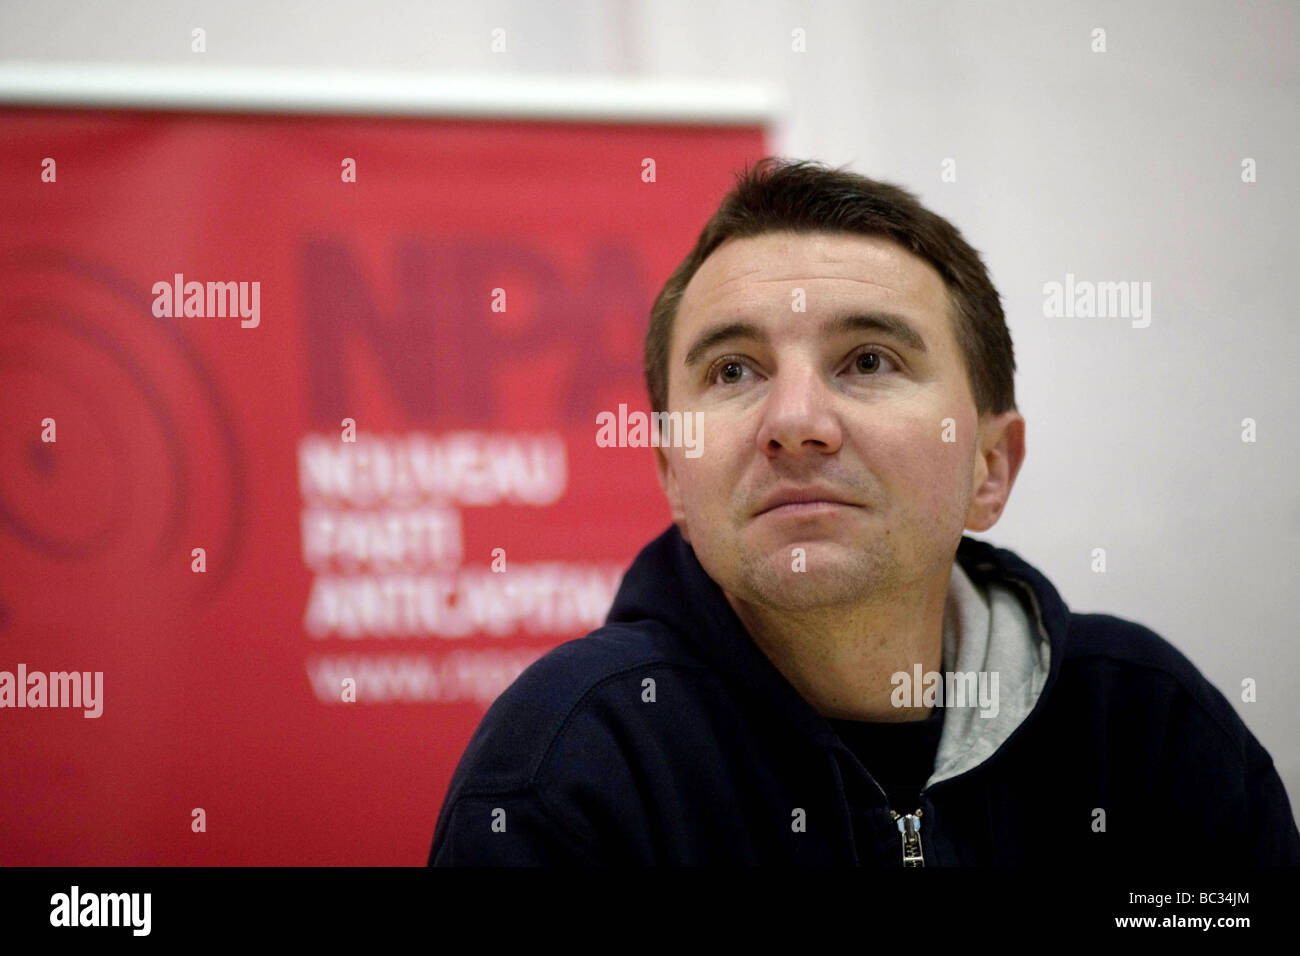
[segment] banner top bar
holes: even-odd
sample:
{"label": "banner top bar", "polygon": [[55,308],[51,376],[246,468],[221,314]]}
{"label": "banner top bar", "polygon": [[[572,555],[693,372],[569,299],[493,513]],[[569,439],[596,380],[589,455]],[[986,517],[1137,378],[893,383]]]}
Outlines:
{"label": "banner top bar", "polygon": [[236,67],[122,65],[106,63],[65,64],[12,62],[0,65],[0,105],[210,111],[513,118],[539,120],[615,122],[664,122],[716,125],[773,125],[784,106],[775,90],[761,83],[712,79],[677,79],[595,76],[391,73]]}

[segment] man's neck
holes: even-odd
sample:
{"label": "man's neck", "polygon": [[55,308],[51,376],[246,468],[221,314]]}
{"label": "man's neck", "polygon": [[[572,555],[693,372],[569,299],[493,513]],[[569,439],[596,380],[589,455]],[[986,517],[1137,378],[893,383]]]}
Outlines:
{"label": "man's neck", "polygon": [[824,607],[797,613],[743,601],[727,593],[727,600],[758,647],[790,683],[823,717],[883,722],[921,721],[930,715],[930,707],[894,706],[890,699],[896,685],[891,682],[892,675],[903,671],[911,682],[918,662],[923,673],[942,669],[943,620],[950,575],[906,596],[890,595],[849,606]]}

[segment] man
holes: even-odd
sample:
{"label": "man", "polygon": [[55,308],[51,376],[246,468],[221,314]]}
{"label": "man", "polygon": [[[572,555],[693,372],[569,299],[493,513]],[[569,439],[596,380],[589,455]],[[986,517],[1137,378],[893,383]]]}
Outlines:
{"label": "man", "polygon": [[659,478],[672,510],[673,526],[643,550],[625,576],[605,626],[542,656],[494,703],[466,748],[436,825],[429,864],[1130,865],[1151,863],[1300,864],[1300,835],[1272,760],[1222,695],[1171,644],[1141,625],[1107,615],[1071,613],[1046,577],[1011,552],[963,535],[995,525],[1024,459],[1025,423],[1013,400],[1014,357],[1000,302],[979,256],[952,226],[901,189],[817,164],[765,160],[742,176],[654,303],[646,346],[646,374],[653,410],[702,414],[702,454],[668,441],[655,450]]}

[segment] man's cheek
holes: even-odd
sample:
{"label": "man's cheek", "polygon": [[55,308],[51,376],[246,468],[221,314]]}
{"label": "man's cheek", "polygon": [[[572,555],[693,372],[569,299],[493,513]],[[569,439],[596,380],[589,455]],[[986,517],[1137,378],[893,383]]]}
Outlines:
{"label": "man's cheek", "polygon": [[936,515],[944,513],[951,503],[953,496],[953,485],[950,475],[942,471],[938,472],[934,470],[935,462],[928,460],[915,460],[906,463],[908,468],[907,478],[896,486],[903,497],[911,500],[902,502],[905,506],[909,506],[926,515]]}

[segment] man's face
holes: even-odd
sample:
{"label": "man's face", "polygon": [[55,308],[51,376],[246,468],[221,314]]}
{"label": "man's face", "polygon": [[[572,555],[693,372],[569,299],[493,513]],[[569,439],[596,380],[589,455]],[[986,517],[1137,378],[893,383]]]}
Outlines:
{"label": "man's face", "polygon": [[[729,594],[752,603],[793,610],[861,601],[867,594],[888,595],[947,572],[967,521],[973,492],[988,473],[978,450],[977,417],[942,278],[929,264],[886,238],[781,232],[728,241],[712,253],[690,281],[679,305],[669,350],[668,409],[703,412],[701,455],[691,458],[678,446],[656,450],[660,478],[676,522],[706,571]],[[848,320],[883,315],[911,327],[919,341]],[[773,496],[800,491],[841,502],[770,507]],[[710,334],[735,322],[752,327],[709,342]]]}

